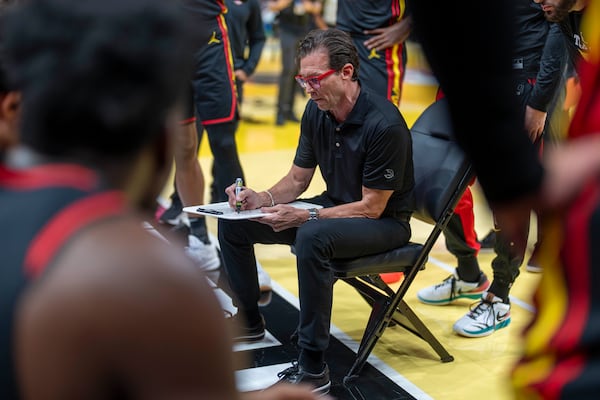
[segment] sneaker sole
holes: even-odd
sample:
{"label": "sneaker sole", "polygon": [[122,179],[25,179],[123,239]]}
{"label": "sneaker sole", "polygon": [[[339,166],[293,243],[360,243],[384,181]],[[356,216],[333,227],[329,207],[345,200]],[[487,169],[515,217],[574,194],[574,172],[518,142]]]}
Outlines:
{"label": "sneaker sole", "polygon": [[526,271],[534,273],[540,273],[544,270],[542,269],[544,268],[533,265],[527,265],[526,267]]}
{"label": "sneaker sole", "polygon": [[261,289],[260,296],[258,302],[259,307],[264,307],[270,304],[272,300],[272,291],[262,291]]}
{"label": "sneaker sole", "polygon": [[487,288],[479,292],[471,292],[467,294],[463,293],[451,299],[433,300],[426,299],[421,297],[417,295],[418,300],[425,304],[432,305],[446,305],[460,299],[467,299],[476,300],[481,298],[482,293],[484,293]]}
{"label": "sneaker sole", "polygon": [[235,337],[233,340],[235,343],[246,342],[255,342],[263,340],[265,336],[265,332],[263,330],[263,332],[259,334],[247,335],[243,335]]}
{"label": "sneaker sole", "polygon": [[483,330],[475,331],[470,331],[464,330],[454,329],[455,332],[460,335],[466,337],[475,338],[488,336],[492,334],[496,331],[507,327],[510,323],[512,319],[507,319],[495,325],[495,327],[490,327]]}
{"label": "sneaker sole", "polygon": [[331,381],[330,381],[326,383],[326,384],[312,390],[313,393],[315,393],[319,394],[319,397],[323,396],[329,393],[331,385]]}

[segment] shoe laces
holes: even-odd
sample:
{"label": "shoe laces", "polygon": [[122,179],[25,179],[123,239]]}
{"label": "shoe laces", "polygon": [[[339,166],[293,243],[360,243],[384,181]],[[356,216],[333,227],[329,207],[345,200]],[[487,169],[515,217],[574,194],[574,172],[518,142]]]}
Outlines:
{"label": "shoe laces", "polygon": [[494,326],[496,325],[495,310],[494,305],[495,303],[484,300],[480,301],[472,304],[470,307],[469,317],[475,320],[485,313],[488,313],[487,319],[490,319],[490,315]]}
{"label": "shoe laces", "polygon": [[454,299],[455,297],[456,282],[456,278],[454,275],[450,275],[449,277],[445,279],[440,283],[436,285],[435,284],[435,289],[439,289],[448,285],[450,285],[450,300]]}
{"label": "shoe laces", "polygon": [[436,285],[435,286],[436,289],[440,288],[449,284],[450,284],[452,289],[454,289],[456,279],[454,275],[451,275],[445,279],[440,283]]}
{"label": "shoe laces", "polygon": [[285,379],[288,380],[292,380],[288,378],[296,377],[299,373],[299,368],[298,361],[296,360],[292,360],[292,366],[284,370],[277,373],[277,377],[281,380]]}

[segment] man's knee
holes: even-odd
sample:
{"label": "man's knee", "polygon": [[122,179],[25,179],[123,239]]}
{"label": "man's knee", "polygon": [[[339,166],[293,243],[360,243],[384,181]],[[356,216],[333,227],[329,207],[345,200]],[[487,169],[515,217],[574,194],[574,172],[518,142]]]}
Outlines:
{"label": "man's knee", "polygon": [[322,232],[317,222],[308,222],[299,227],[297,232],[296,239],[294,246],[296,256],[300,259],[311,258],[318,254],[322,253],[326,245]]}

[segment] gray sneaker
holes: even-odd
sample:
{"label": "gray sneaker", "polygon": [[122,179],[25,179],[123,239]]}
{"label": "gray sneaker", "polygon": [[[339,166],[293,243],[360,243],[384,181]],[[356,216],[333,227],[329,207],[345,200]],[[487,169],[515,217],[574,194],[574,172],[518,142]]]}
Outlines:
{"label": "gray sneaker", "polygon": [[277,374],[278,378],[280,378],[279,382],[285,382],[293,384],[307,384],[313,386],[313,392],[323,395],[328,394],[331,386],[331,383],[329,369],[326,363],[324,369],[320,374],[314,374],[304,371],[302,367],[298,365],[297,361],[292,361],[292,366],[282,371]]}

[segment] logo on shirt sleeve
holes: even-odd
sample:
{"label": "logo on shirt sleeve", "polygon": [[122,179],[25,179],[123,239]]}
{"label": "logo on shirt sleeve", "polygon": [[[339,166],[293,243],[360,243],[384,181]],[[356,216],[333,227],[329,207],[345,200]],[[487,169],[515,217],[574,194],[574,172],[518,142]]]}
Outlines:
{"label": "logo on shirt sleeve", "polygon": [[384,177],[388,180],[390,180],[394,178],[395,174],[393,169],[386,169],[384,175]]}

